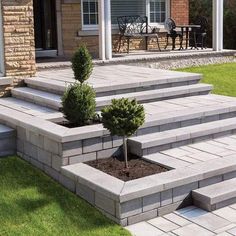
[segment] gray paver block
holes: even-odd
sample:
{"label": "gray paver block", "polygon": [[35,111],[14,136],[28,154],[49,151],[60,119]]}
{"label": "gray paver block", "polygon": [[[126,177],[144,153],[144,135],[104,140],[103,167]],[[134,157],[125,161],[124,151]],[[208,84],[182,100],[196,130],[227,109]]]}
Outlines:
{"label": "gray paver block", "polygon": [[62,149],[63,157],[68,157],[82,154],[82,141],[72,141],[74,142],[70,142],[64,143],[62,145]]}
{"label": "gray paver block", "polygon": [[163,235],[164,233],[164,232],[151,225],[146,222],[142,222],[132,225],[126,227],[126,229],[132,233],[133,235],[138,236],[142,236],[146,235],[151,236],[156,236]]}
{"label": "gray paver block", "polygon": [[74,181],[67,177],[61,174],[59,176],[59,182],[65,187],[72,192],[75,192],[75,181]]}
{"label": "gray paver block", "polygon": [[90,203],[90,204],[95,205],[95,191],[86,186],[79,183],[76,183],[76,194]]}
{"label": "gray paver block", "polygon": [[215,235],[214,233],[195,224],[190,224],[188,225],[187,225],[178,229],[174,230],[173,233],[179,236],[188,236],[192,235],[197,236],[211,236]]}
{"label": "gray paver block", "polygon": [[59,179],[59,172],[52,168],[46,165],[44,165],[44,170],[47,175],[51,176],[54,180],[58,181]]}
{"label": "gray paver block", "polygon": [[168,190],[161,192],[161,206],[163,206],[168,205],[173,203],[173,196],[172,189],[171,189],[169,190]]}
{"label": "gray paver block", "polygon": [[173,202],[176,202],[184,200],[186,197],[190,197],[191,193],[191,191],[198,188],[198,182],[194,182],[192,183],[178,187],[174,188],[173,191]]}
{"label": "gray paver block", "polygon": [[180,226],[184,226],[191,223],[191,222],[186,219],[185,219],[182,217],[181,217],[174,213],[169,213],[171,214],[168,214],[164,216],[163,217],[172,222]]}
{"label": "gray paver block", "polygon": [[69,163],[70,165],[83,162],[91,161],[96,160],[96,156],[97,156],[96,152],[91,152],[93,153],[81,154],[83,155],[73,156],[69,157]]}
{"label": "gray paver block", "polygon": [[103,143],[102,142],[102,138],[93,138],[89,139],[83,140],[83,153],[95,152],[96,151],[102,150]]}
{"label": "gray paver block", "polygon": [[222,181],[223,181],[222,175],[218,176],[216,176],[206,179],[199,181],[199,188],[201,188],[209,185],[218,183]]}
{"label": "gray paver block", "polygon": [[158,218],[153,219],[147,222],[150,223],[152,225],[165,232],[169,232],[174,230],[180,227],[180,226],[162,217],[158,217]]}
{"label": "gray paver block", "polygon": [[133,216],[137,214],[142,213],[142,199],[140,198],[138,198],[136,199],[122,203],[121,202],[120,211],[120,218],[125,218],[131,216]]}
{"label": "gray paver block", "polygon": [[39,161],[51,167],[52,165],[52,153],[46,151],[42,149],[38,148],[38,161]]}
{"label": "gray paver block", "polygon": [[136,223],[149,220],[154,218],[157,217],[157,209],[155,209],[150,211],[144,212],[143,213],[128,217],[128,225],[136,224]]}
{"label": "gray paver block", "polygon": [[115,201],[109,198],[104,195],[97,192],[95,192],[95,205],[105,211],[114,216],[116,215],[116,206]]}
{"label": "gray paver block", "polygon": [[224,227],[232,223],[214,214],[210,213],[206,213],[206,214],[201,215],[197,217],[192,218],[191,221],[211,231],[214,231]]}
{"label": "gray paver block", "polygon": [[143,197],[143,210],[144,212],[147,211],[160,207],[160,193],[157,193],[153,194]]}

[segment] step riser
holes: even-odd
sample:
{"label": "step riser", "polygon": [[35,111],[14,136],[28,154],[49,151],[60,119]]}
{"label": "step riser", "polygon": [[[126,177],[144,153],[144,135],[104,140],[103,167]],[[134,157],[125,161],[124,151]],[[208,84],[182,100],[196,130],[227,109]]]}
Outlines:
{"label": "step riser", "polygon": [[214,211],[221,208],[226,207],[232,204],[235,204],[236,202],[236,197],[234,197],[216,204],[207,204],[203,202],[198,201],[194,199],[193,202],[194,205],[205,210],[210,212],[213,211]]}
{"label": "step riser", "polygon": [[[136,98],[138,102],[143,104],[148,103],[160,101],[168,100],[172,99],[188,97],[193,96],[206,95],[210,93],[210,90],[205,90],[207,91],[203,91],[191,93],[184,93],[179,95],[169,96],[164,96],[160,98],[159,97],[155,98]],[[96,110],[99,111],[106,106],[110,105],[111,103],[111,101],[107,101],[106,104],[100,105],[98,102]]]}
{"label": "step riser", "polygon": [[[198,91],[177,91],[175,95],[171,96],[171,92],[170,94],[163,94],[159,95],[154,93],[153,94],[143,95],[134,95],[134,99],[135,97],[139,103],[144,103],[160,101],[171,99],[186,97],[191,96],[204,95],[209,94],[210,90],[209,86],[208,88],[204,87],[205,88],[199,88],[195,89]],[[61,106],[61,102],[56,100],[56,101],[48,99],[47,97],[44,97],[26,93],[23,91],[15,89],[13,89],[12,92],[12,96],[16,98],[20,99],[40,105],[57,110],[60,110]],[[96,110],[99,111],[104,107],[111,104],[111,97],[108,97],[107,100],[101,101],[97,100],[97,106]],[[125,93],[124,96],[125,98]]]}
{"label": "step riser", "polygon": [[158,145],[148,148],[143,148],[142,150],[140,146],[133,145],[128,143],[129,149],[131,153],[141,157],[147,155],[152,154],[163,151],[173,148],[175,148],[191,144],[199,142],[206,140],[209,140],[228,135],[231,135],[236,133],[236,129],[232,129],[234,130],[226,130],[221,132],[213,133],[215,134],[204,135],[194,138],[188,138],[184,140],[171,142],[167,142],[160,145]]}
{"label": "step riser", "polygon": [[139,130],[137,132],[137,136],[149,134],[151,134],[155,132],[160,132],[175,129],[189,126],[194,125],[201,124],[214,121],[221,120],[225,119],[230,118],[236,117],[236,112],[228,112],[226,113],[217,114],[211,115],[207,115],[203,117],[200,117],[192,119],[183,119],[180,121],[175,122],[171,122],[161,125],[150,125],[149,127],[143,128],[139,128]]}
{"label": "step riser", "polygon": [[[172,82],[155,85],[145,86],[139,86],[131,88],[123,89],[118,89],[110,91],[101,92],[97,92],[96,95],[98,97],[105,96],[109,96],[121,94],[136,92],[145,91],[156,89],[160,89],[167,88],[183,86],[197,84],[200,80],[200,78],[193,79],[191,80],[186,78],[186,81],[176,82]],[[47,92],[54,93],[58,95],[63,95],[64,91],[57,89],[48,88],[47,84],[43,85],[42,84],[38,85],[26,81],[27,87],[40,90]]]}
{"label": "step riser", "polygon": [[59,111],[61,107],[60,105],[59,107],[59,104],[52,102],[51,101],[47,99],[29,98],[24,95],[25,94],[18,93],[16,94],[13,90],[12,92],[12,97],[23,100],[29,102],[39,105],[49,108]]}

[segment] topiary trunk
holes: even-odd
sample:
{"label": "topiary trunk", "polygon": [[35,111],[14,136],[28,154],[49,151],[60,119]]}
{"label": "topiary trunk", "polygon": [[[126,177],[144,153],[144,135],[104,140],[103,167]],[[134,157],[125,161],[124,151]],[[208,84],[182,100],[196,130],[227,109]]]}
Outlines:
{"label": "topiary trunk", "polygon": [[127,141],[126,136],[123,136],[123,148],[125,163],[125,168],[129,168],[128,161],[127,145]]}

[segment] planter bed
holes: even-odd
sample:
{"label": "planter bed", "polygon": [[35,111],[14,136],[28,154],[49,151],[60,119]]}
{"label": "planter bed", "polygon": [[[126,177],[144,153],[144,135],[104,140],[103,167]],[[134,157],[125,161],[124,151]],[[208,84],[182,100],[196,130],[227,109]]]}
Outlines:
{"label": "planter bed", "polygon": [[122,180],[127,181],[137,179],[148,176],[150,175],[168,171],[169,170],[157,164],[151,163],[140,158],[135,156],[130,156],[129,159],[129,168],[127,169],[125,168],[125,164],[123,160],[121,158],[115,157],[108,158],[104,159],[95,160],[95,161],[86,162],[84,163],[88,165],[104,172],[112,176]]}

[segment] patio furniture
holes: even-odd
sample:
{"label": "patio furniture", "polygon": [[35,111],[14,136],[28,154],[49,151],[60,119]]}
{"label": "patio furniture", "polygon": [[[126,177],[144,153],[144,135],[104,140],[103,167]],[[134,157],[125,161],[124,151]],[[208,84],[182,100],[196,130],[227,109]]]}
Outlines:
{"label": "patio furniture", "polygon": [[172,50],[176,49],[175,48],[175,46],[176,38],[179,37],[180,43],[180,49],[184,48],[183,47],[182,45],[183,41],[183,36],[182,32],[177,32],[176,27],[175,21],[173,19],[169,18],[165,21],[165,28],[167,31],[167,40],[166,40],[167,42],[165,48],[166,49],[169,44],[169,38],[173,39],[172,40]]}
{"label": "patio furniture", "polygon": [[197,50],[199,46],[200,48],[201,46],[201,50],[202,49],[206,48],[207,30],[208,26],[208,21],[206,17],[203,17],[201,16],[197,18],[195,23],[201,27],[195,28],[193,29],[192,34],[193,41],[192,42],[192,49],[194,46]]}
{"label": "patio furniture", "polygon": [[[195,42],[194,41],[194,35],[191,33],[196,31],[195,30],[200,28],[201,26],[196,24],[196,25],[191,24],[189,25],[185,24],[187,25],[183,24],[185,25],[178,25],[175,27],[180,28],[181,28],[181,33],[184,37],[184,33],[185,31],[186,39],[186,47],[185,47],[187,50],[190,43],[191,42]],[[191,43],[191,47],[193,44]]]}
{"label": "patio furniture", "polygon": [[127,43],[128,45],[127,49],[127,53],[129,53],[130,47],[130,40],[131,38],[135,38],[144,37],[145,39],[146,46],[146,50],[148,50],[148,38],[153,37],[151,38],[156,38],[159,51],[161,51],[160,47],[159,42],[158,34],[160,29],[155,27],[155,28],[149,26],[148,23],[148,17],[144,16],[140,16],[136,15],[138,16],[121,16],[117,18],[117,20],[119,28],[119,46],[118,50],[120,53],[121,43],[122,39],[125,38],[127,39]]}

